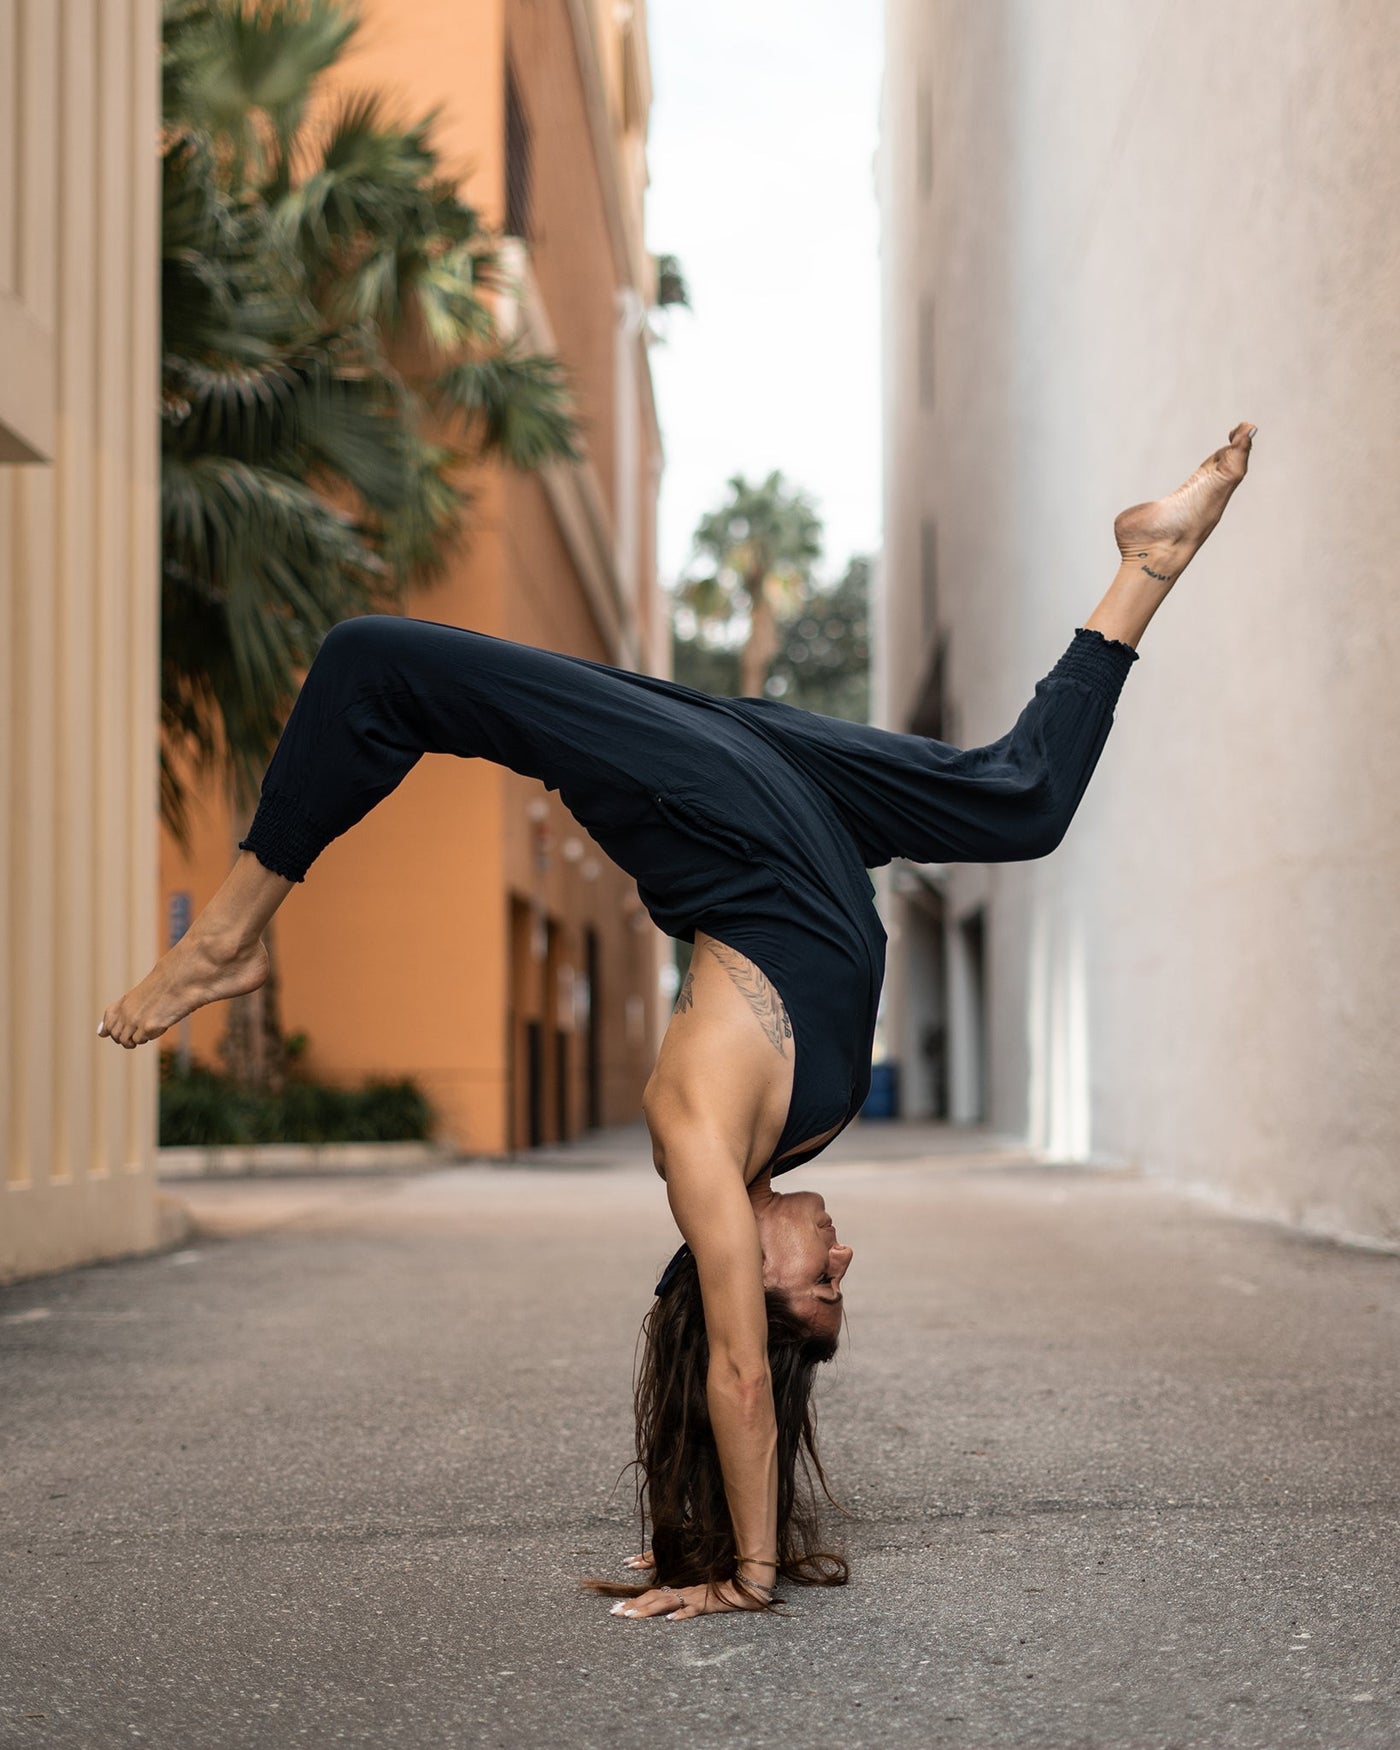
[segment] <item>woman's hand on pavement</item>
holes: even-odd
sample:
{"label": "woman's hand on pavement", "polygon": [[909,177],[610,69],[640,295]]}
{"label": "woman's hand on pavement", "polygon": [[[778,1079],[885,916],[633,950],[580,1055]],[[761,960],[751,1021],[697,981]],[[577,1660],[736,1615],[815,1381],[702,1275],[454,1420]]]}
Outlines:
{"label": "woman's hand on pavement", "polygon": [[611,1614],[630,1617],[651,1617],[664,1616],[667,1620],[680,1621],[707,1614],[764,1609],[763,1602],[728,1581],[680,1588],[656,1587],[634,1599],[620,1599],[611,1608]]}

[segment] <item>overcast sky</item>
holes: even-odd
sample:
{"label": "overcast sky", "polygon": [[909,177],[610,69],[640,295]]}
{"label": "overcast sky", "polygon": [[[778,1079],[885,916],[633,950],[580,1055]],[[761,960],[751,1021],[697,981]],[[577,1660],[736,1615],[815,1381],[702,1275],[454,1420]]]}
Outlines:
{"label": "overcast sky", "polygon": [[686,564],[697,519],[724,498],[725,481],[736,471],[760,478],[774,468],[811,493],[826,524],[826,554],[818,575],[834,578],[852,553],[876,551],[880,527],[878,229],[874,184],[881,60],[881,6],[871,0],[649,0],[647,13],[654,84],[649,146],[648,245],[680,258],[694,309],[668,312],[668,340],[650,351],[666,457],[661,494],[659,548],[661,580],[670,586]]}

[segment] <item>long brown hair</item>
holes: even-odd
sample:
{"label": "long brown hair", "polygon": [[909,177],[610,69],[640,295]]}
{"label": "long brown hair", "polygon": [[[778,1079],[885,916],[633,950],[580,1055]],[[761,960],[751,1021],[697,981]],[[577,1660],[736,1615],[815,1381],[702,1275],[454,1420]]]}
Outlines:
{"label": "long brown hair", "polygon": [[[636,1467],[639,1506],[655,1560],[655,1580],[644,1585],[588,1582],[608,1596],[635,1596],[655,1585],[681,1587],[733,1579],[737,1551],[707,1399],[709,1348],[696,1261],[688,1254],[643,1322],[635,1387]],[[816,1446],[816,1418],[811,1399],[816,1367],[835,1357],[838,1337],[818,1334],[799,1318],[781,1292],[767,1291],[768,1356],[777,1426],[778,1488],[777,1551],[780,1578],[802,1585],[845,1585],[850,1573],[844,1557],[823,1549],[817,1490],[835,1505]],[[743,1588],[757,1606],[766,1601]]]}

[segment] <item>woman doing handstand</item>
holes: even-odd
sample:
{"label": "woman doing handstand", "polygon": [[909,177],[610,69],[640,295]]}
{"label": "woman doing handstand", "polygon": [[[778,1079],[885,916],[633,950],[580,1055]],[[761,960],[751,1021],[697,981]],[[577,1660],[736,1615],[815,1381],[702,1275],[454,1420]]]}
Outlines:
{"label": "woman doing handstand", "polygon": [[637,1617],[767,1608],[778,1582],[840,1583],[846,1565],[819,1550],[808,1472],[820,1477],[808,1404],[815,1367],[835,1352],[851,1255],[816,1192],[777,1192],[773,1179],[819,1154],[865,1102],[885,943],[867,870],[901,856],[919,862],[1023,860],[1047,855],[1062,839],[1104,748],[1118,696],[1146,627],[1245,475],[1254,428],[1244,423],[1174,494],[1123,512],[1114,523],[1121,564],[1108,590],[1002,739],[974,750],[816,715],[766,698],[720,699],[671,682],[465,630],[396,617],[370,616],[336,625],[322,642],[272,759],[241,857],[187,934],[134,989],[107,1009],[98,1032],[129,1049],[157,1038],[196,1007],[257,989],[266,975],[263,929],[322,849],[392,792],[425,752],[483,757],[545,782],[625,872],[660,929],[697,949],[643,1097],[656,1163],[685,1243],[667,1268],[648,1319],[637,1397],[638,1451],[653,1548],[634,1564],[654,1570],[654,1583],[613,1608]]}

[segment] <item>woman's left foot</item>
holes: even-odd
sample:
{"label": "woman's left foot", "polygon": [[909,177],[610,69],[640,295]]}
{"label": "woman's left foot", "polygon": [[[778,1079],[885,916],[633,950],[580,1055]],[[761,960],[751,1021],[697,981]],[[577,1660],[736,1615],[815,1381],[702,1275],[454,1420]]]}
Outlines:
{"label": "woman's left foot", "polygon": [[1158,582],[1173,583],[1217,524],[1234,490],[1245,476],[1253,437],[1258,428],[1243,421],[1230,432],[1228,445],[1214,452],[1179,489],[1163,499],[1130,507],[1115,518],[1115,538],[1124,561],[1140,561],[1143,570]]}

